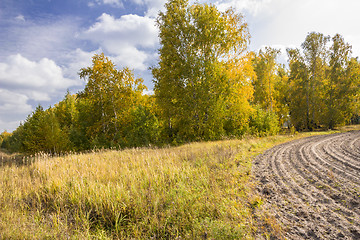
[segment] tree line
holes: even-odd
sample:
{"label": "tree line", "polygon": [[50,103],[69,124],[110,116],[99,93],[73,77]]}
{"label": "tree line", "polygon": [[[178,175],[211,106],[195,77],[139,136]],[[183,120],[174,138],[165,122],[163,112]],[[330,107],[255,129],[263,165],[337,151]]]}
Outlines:
{"label": "tree line", "polygon": [[166,10],[160,13],[157,19],[160,40],[159,59],[158,64],[152,68],[154,87],[154,95],[144,95],[145,86],[142,79],[136,78],[130,69],[124,68],[120,70],[103,54],[95,54],[92,60],[92,66],[80,69],[79,77],[86,81],[85,89],[73,95],[68,92],[62,101],[45,110],[40,106],[11,134],[4,132],[0,138],[3,148],[18,152],[33,153],[40,151],[54,153],[69,151],[80,151],[95,148],[117,148],[172,144],[194,141],[203,141],[237,137],[247,134],[262,135],[277,134],[282,127],[287,126],[302,130],[314,130],[318,128],[332,128],[341,125],[359,122],[360,104],[360,64],[357,58],[351,57],[351,47],[339,33],[332,37],[314,32],[308,34],[300,49],[287,49],[288,68],[276,62],[281,50],[268,47],[252,53],[249,49],[250,33],[242,15],[231,9],[221,13],[213,4],[189,4],[188,0],[170,0],[165,4]]}

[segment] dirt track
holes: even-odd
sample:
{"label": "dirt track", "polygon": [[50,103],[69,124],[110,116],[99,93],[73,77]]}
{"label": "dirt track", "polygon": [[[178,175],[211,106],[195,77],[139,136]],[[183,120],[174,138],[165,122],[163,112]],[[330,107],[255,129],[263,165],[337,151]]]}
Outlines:
{"label": "dirt track", "polygon": [[264,207],[270,214],[274,216],[283,228],[285,233],[283,237],[287,239],[360,239],[360,130],[346,133],[318,136],[297,140],[274,147],[255,159],[253,167],[253,173],[259,183],[258,189],[264,200]]}

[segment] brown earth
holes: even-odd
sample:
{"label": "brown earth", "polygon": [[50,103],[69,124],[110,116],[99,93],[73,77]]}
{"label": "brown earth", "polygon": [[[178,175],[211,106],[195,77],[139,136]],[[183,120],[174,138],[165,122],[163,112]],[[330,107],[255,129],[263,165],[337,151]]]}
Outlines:
{"label": "brown earth", "polygon": [[[271,239],[360,239],[360,130],[344,133],[309,137],[279,145],[267,151],[255,159],[253,167],[253,174],[258,182],[257,189],[264,200],[263,208],[269,215],[274,217],[283,230],[276,234],[272,234]],[[259,234],[257,238],[266,238]]]}

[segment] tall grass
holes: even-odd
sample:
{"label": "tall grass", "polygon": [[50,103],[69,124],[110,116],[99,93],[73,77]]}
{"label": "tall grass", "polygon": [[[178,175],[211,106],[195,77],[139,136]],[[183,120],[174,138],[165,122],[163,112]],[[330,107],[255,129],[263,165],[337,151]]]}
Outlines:
{"label": "tall grass", "polygon": [[254,214],[254,209],[260,206],[261,200],[254,192],[254,183],[251,176],[251,163],[254,156],[275,144],[294,139],[291,135],[271,137],[189,144],[178,147],[157,149],[132,149],[121,151],[102,151],[84,154],[74,154],[62,157],[40,157],[23,160],[23,165],[3,165],[0,169],[0,238],[7,239],[122,239],[253,239],[258,226]]}

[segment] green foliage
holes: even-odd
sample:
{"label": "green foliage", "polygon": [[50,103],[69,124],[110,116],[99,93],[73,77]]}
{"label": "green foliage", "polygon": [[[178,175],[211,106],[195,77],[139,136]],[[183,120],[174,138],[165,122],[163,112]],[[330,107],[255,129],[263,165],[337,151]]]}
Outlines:
{"label": "green foliage", "polygon": [[[256,128],[255,133],[267,132],[266,134],[273,131],[259,126],[259,122],[263,121],[261,115],[263,115],[260,111],[259,107],[267,112],[272,116],[267,120],[273,121],[276,115],[278,119],[278,126],[273,126],[277,129],[273,132],[277,132],[279,127],[289,120],[289,89],[288,74],[285,69],[285,67],[276,63],[276,57],[280,54],[280,50],[274,49],[267,46],[264,50],[260,50],[253,60],[253,64],[255,73],[256,74],[252,82],[254,87],[254,96],[253,103],[257,106],[256,111],[258,116],[252,116],[251,123],[253,129],[252,133]],[[274,122],[269,123],[271,126]]]}
{"label": "green foliage", "polygon": [[191,6],[187,0],[171,0],[166,5],[166,11],[159,14],[157,21],[160,31],[160,60],[158,66],[151,69],[154,76],[154,96],[143,95],[143,80],[135,77],[132,71],[127,68],[119,70],[104,54],[94,55],[91,66],[80,70],[79,76],[86,81],[85,89],[77,94],[71,95],[68,91],[63,100],[46,110],[40,106],[11,134],[5,132],[0,135],[0,145],[10,151],[31,154],[39,152],[58,153],[69,151],[81,151],[96,148],[121,148],[184,143],[191,141],[213,140],[231,137],[238,137],[248,133],[256,135],[273,135],[279,132],[279,128],[286,123],[297,130],[310,130],[321,127],[333,128],[340,125],[359,121],[360,109],[360,62],[351,56],[351,46],[338,34],[332,38],[332,46],[328,49],[327,44],[330,38],[320,33],[309,33],[302,45],[302,52],[298,49],[287,49],[289,60],[289,70],[275,62],[280,51],[268,47],[256,54],[247,51],[249,36],[247,26],[242,17],[231,9],[222,13],[213,5],[195,3]]}
{"label": "green foliage", "polygon": [[128,126],[125,137],[127,141],[127,146],[132,147],[148,146],[152,144],[158,145],[160,140],[160,125],[156,116],[151,110],[150,106],[146,106],[138,105],[131,113],[131,120]]}
{"label": "green foliage", "polygon": [[357,60],[350,57],[351,51],[351,46],[347,43],[344,40],[338,33],[332,38],[333,44],[330,49],[328,76],[328,78],[324,85],[327,98],[325,100],[326,107],[323,122],[329,129],[333,129],[337,125],[343,125],[350,121],[351,117],[354,112],[353,110],[355,106],[356,96],[358,92],[359,80],[359,64]]}
{"label": "green foliage", "polygon": [[290,111],[292,113],[291,118],[298,130],[299,129],[306,129],[311,130],[320,126],[322,111],[324,107],[324,98],[323,83],[326,77],[326,58],[327,56],[326,45],[330,38],[320,33],[313,32],[308,34],[302,45],[303,51],[303,56],[298,49],[288,49],[290,72],[290,79],[292,86],[291,95],[292,93]]}
{"label": "green foliage", "polygon": [[252,95],[252,87],[248,78],[252,73],[252,68],[248,67],[251,58],[246,55],[246,50],[249,40],[249,33],[241,15],[235,14],[232,9],[221,13],[214,5],[200,4],[189,5],[188,1],[172,0],[165,5],[167,11],[160,13],[157,22],[160,32],[160,40],[161,46],[159,50],[160,58],[159,65],[152,69],[154,77],[156,103],[160,109],[162,122],[167,129],[169,141],[177,140],[177,142],[197,140],[211,140],[220,138],[228,133],[226,127],[229,121],[236,125],[246,123],[251,108],[248,102]]}
{"label": "green foliage", "polygon": [[128,125],[131,121],[132,113],[142,101],[142,92],[146,87],[142,84],[143,80],[135,78],[132,72],[127,67],[121,70],[117,70],[112,62],[102,54],[93,56],[93,66],[81,69],[79,76],[87,81],[85,88],[79,95],[79,100],[86,100],[82,103],[87,107],[82,106],[83,112],[79,113],[82,120],[88,119],[86,132],[84,134],[90,141],[90,147],[105,147],[118,146],[125,143],[127,147],[126,132]]}
{"label": "green foliage", "polygon": [[289,58],[290,76],[289,77],[289,108],[291,116],[291,122],[298,130],[307,128],[308,119],[309,115],[307,111],[307,97],[308,93],[307,89],[308,79],[308,74],[307,69],[302,56],[299,49],[287,49],[287,53]]}
{"label": "green foliage", "polygon": [[75,122],[78,116],[78,110],[76,106],[77,102],[76,95],[71,95],[70,92],[67,92],[63,100],[56,104],[54,108],[54,113],[62,129],[70,131],[70,129]]}
{"label": "green foliage", "polygon": [[262,107],[256,106],[253,114],[250,119],[249,125],[250,129],[250,132],[255,135],[262,136],[275,135],[280,131],[279,122],[276,114],[270,111],[266,111],[261,108]]}
{"label": "green foliage", "polygon": [[38,106],[35,111],[31,114],[21,126],[16,129],[12,135],[9,140],[8,149],[14,152],[22,152],[32,154],[39,152],[54,153],[58,153],[69,150],[69,140],[67,134],[63,132],[57,119],[54,113],[52,107],[45,112],[42,107]]}
{"label": "green foliage", "polygon": [[160,143],[160,124],[155,113],[156,109],[151,98],[142,94],[145,87],[142,79],[136,79],[131,71],[127,68],[116,70],[114,64],[103,54],[93,56],[93,66],[80,70],[80,77],[87,81],[85,89],[76,95],[71,95],[68,91],[63,100],[51,108],[45,110],[40,106],[27,118],[25,122],[16,129],[10,138],[3,143],[4,147],[12,151],[34,154],[38,152],[57,153],[73,150],[78,151],[96,148],[105,148],[114,147],[118,148],[147,146]]}
{"label": "green foliage", "polygon": [[279,121],[279,126],[283,126],[286,121],[287,123],[290,119],[290,113],[289,109],[290,101],[290,93],[289,76],[288,72],[285,68],[285,66],[279,66],[277,70],[277,74],[278,80],[275,84],[274,89],[274,97],[276,104],[275,109],[275,113],[277,114]]}
{"label": "green foliage", "polygon": [[343,38],[338,34],[332,38],[333,45],[328,50],[327,43],[331,38],[320,33],[309,33],[305,41],[302,45],[303,51],[303,56],[298,49],[288,49],[290,73],[289,82],[289,108],[291,115],[291,121],[297,129],[306,129],[310,130],[321,127],[333,128],[350,122],[351,117],[359,113],[358,109],[359,96],[358,92],[359,80],[359,62],[355,59],[351,59],[351,46],[345,42]]}
{"label": "green foliage", "polygon": [[260,105],[264,109],[270,111],[274,111],[274,109],[277,104],[275,100],[275,86],[279,79],[277,75],[277,69],[278,67],[276,61],[277,56],[280,54],[280,50],[274,49],[266,46],[265,50],[260,50],[256,57],[254,58],[253,62],[254,66],[254,70],[256,74],[256,78],[253,80],[254,90],[254,103]]}
{"label": "green foliage", "polygon": [[9,139],[12,135],[13,134],[6,131],[5,131],[1,133],[0,136],[0,148],[8,149],[9,147]]}

